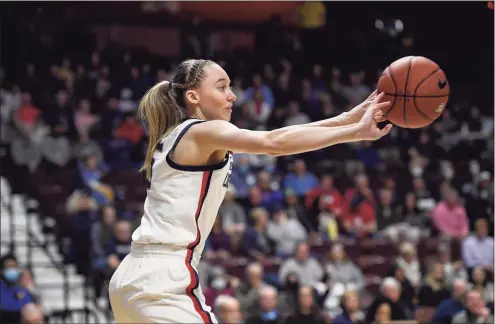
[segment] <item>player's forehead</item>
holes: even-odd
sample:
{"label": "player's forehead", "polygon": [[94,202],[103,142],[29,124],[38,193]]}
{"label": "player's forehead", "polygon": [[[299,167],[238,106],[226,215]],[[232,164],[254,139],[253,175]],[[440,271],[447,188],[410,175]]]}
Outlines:
{"label": "player's forehead", "polygon": [[217,64],[213,64],[206,66],[204,69],[206,77],[205,76],[204,82],[210,84],[215,84],[219,82],[225,82],[230,83],[230,79],[227,73],[222,67]]}

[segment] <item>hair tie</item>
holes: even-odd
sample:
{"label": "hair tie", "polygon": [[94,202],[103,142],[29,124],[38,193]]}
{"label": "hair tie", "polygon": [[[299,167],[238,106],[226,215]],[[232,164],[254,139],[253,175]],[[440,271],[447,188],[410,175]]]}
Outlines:
{"label": "hair tie", "polygon": [[169,90],[173,89],[174,83],[171,81],[170,80],[169,86]]}

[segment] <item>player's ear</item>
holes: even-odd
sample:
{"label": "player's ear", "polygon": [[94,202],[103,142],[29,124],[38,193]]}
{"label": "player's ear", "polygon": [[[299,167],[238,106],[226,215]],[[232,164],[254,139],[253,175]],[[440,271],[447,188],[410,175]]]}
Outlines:
{"label": "player's ear", "polygon": [[199,102],[199,94],[193,89],[189,89],[191,90],[187,90],[185,94],[186,98],[190,103],[194,104],[198,104]]}

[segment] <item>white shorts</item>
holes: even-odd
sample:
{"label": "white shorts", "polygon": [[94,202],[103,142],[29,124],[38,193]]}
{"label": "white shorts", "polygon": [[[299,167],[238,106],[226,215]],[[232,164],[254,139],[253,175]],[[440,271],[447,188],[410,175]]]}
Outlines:
{"label": "white shorts", "polygon": [[211,312],[211,308],[205,304],[205,299],[199,283],[197,268],[200,257],[198,253],[183,248],[177,249],[161,245],[139,245],[133,243],[130,254],[124,259],[113,275],[109,284],[109,296],[116,323],[218,323],[215,317]]}

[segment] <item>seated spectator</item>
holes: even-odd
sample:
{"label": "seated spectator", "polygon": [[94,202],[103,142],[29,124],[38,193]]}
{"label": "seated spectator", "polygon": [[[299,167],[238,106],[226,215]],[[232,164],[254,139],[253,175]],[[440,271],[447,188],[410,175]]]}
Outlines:
{"label": "seated spectator", "polygon": [[454,262],[451,261],[451,256],[450,247],[446,244],[439,245],[437,254],[438,256],[437,261],[442,264],[443,264],[444,268],[445,275],[445,279],[448,284],[452,284],[456,279],[468,280],[468,274],[464,267],[463,262],[459,260]]}
{"label": "seated spectator", "polygon": [[119,111],[126,114],[130,113],[134,113],[137,109],[138,108],[138,104],[132,99],[133,93],[129,88],[125,88],[121,90],[120,94],[120,98],[118,106]]}
{"label": "seated spectator", "polygon": [[217,297],[221,295],[228,296],[233,296],[233,289],[229,285],[229,280],[224,268],[217,266],[215,266],[213,270],[214,275],[212,276],[210,284],[206,286],[204,291],[205,301],[206,305],[214,305]]}
{"label": "seated spectator", "polygon": [[458,313],[464,310],[464,304],[467,292],[468,292],[467,282],[465,280],[457,279],[452,283],[452,293],[450,298],[443,301],[439,304],[432,319],[432,324],[450,324],[454,316]]}
{"label": "seated spectator", "polygon": [[33,297],[29,291],[20,285],[20,282],[22,271],[19,267],[17,260],[12,254],[2,256],[0,260],[1,279],[0,282],[0,322],[3,324],[15,324],[20,323],[22,318],[21,313],[22,309],[27,305],[34,302]]}
{"label": "seated spectator", "polygon": [[469,323],[486,324],[490,324],[494,322],[493,316],[485,305],[485,304],[481,295],[478,291],[471,291],[467,294],[466,301],[466,309],[456,314],[453,318],[451,324],[464,324]]}
{"label": "seated spectator", "polygon": [[205,257],[208,259],[223,259],[225,260],[231,257],[232,246],[230,237],[227,234],[222,228],[221,223],[222,221],[220,217],[217,217],[215,221],[210,234],[207,239],[205,249]]}
{"label": "seated spectator", "polygon": [[284,258],[290,256],[298,243],[307,239],[307,234],[305,229],[297,219],[292,218],[288,218],[287,214],[282,210],[277,210],[273,216],[273,221],[270,221],[267,227],[266,233],[269,239],[271,239],[275,244],[275,251],[276,255]]}
{"label": "seated spectator", "polygon": [[235,201],[236,189],[231,183],[228,188],[223,201],[219,209],[219,215],[222,221],[222,227],[226,233],[234,239],[234,240],[238,237],[242,236],[246,228],[246,215],[244,210],[240,204]]}
{"label": "seated spectator", "polygon": [[400,250],[400,254],[396,261],[397,265],[404,270],[405,276],[411,283],[415,288],[419,285],[421,278],[421,271],[420,264],[417,258],[416,253],[416,248],[410,243],[406,242],[401,245]]}
{"label": "seated spectator", "polygon": [[299,279],[296,273],[289,273],[286,278],[286,281],[282,283],[282,289],[279,294],[279,310],[283,315],[287,315],[292,314],[295,309],[297,309],[298,301],[298,294],[300,286]]}
{"label": "seated spectator", "polygon": [[346,234],[355,237],[367,237],[373,235],[376,231],[376,220],[374,207],[366,201],[353,200],[350,207],[349,212],[344,216],[343,221],[343,226]]}
{"label": "seated spectator", "polygon": [[29,142],[37,144],[41,143],[43,139],[49,132],[45,125],[43,123],[41,119],[41,112],[39,108],[32,104],[32,99],[30,93],[26,92],[22,94],[21,102],[21,106],[17,110],[14,117],[14,121],[17,127]]}
{"label": "seated spectator", "polygon": [[81,135],[79,138],[79,142],[74,144],[72,151],[72,156],[81,161],[85,160],[88,156],[95,156],[97,160],[103,163],[104,159],[103,156],[103,152],[98,142],[93,139],[88,135]]}
{"label": "seated spectator", "polygon": [[105,255],[107,260],[108,278],[110,278],[113,273],[117,268],[125,257],[130,253],[131,245],[131,226],[130,222],[126,221],[118,221],[115,226],[114,238],[109,242],[105,248]]}
{"label": "seated spectator", "polygon": [[249,156],[246,154],[235,154],[234,159],[235,162],[233,166],[232,173],[230,181],[234,186],[236,190],[236,197],[240,199],[247,199],[249,194],[250,188],[256,184],[256,177],[250,168],[249,161]]}
{"label": "seated spectator", "polygon": [[485,269],[481,266],[478,266],[473,269],[472,274],[472,281],[471,290],[479,291],[484,301],[488,305],[493,305],[494,301],[494,286],[492,281],[487,277]]}
{"label": "seated spectator", "polygon": [[253,100],[255,97],[257,91],[260,90],[263,98],[271,107],[273,107],[275,103],[274,99],[273,94],[270,88],[264,84],[260,74],[255,74],[253,77],[252,82],[252,86],[247,89],[244,94],[246,100]]}
{"label": "seated spectator", "polygon": [[257,182],[258,186],[261,191],[261,206],[265,207],[269,212],[273,212],[275,208],[283,204],[284,196],[282,192],[276,187],[272,181],[271,175],[268,172],[262,171],[258,173]]}
{"label": "seated spectator", "polygon": [[324,273],[320,263],[314,258],[310,256],[310,252],[308,244],[305,241],[297,245],[295,249],[294,257],[287,259],[280,267],[278,275],[280,282],[285,282],[288,274],[293,273],[297,274],[301,285],[313,286],[316,283],[322,280]]}
{"label": "seated spectator", "polygon": [[298,293],[298,306],[296,311],[290,316],[285,320],[285,324],[297,324],[301,323],[316,324],[322,324],[326,323],[326,322],[314,300],[313,289],[310,287],[304,286],[299,288]]}
{"label": "seated spectator", "polygon": [[311,122],[311,120],[309,116],[305,113],[300,111],[300,107],[298,102],[296,101],[290,101],[288,105],[288,115],[283,125],[284,127],[298,125],[306,124]]}
{"label": "seated spectator", "polygon": [[141,126],[137,120],[133,115],[129,115],[125,120],[113,133],[114,138],[126,141],[132,145],[135,145],[139,143],[145,134]]}
{"label": "seated spectator", "polygon": [[241,246],[242,250],[245,255],[258,260],[259,261],[263,261],[266,256],[271,254],[273,249],[272,244],[268,237],[266,232],[268,220],[268,212],[263,208],[256,208],[251,211],[251,215],[250,215],[254,222],[254,226],[247,228],[243,236]]}
{"label": "seated spectator", "polygon": [[418,297],[418,307],[430,307],[435,308],[443,301],[449,298],[450,293],[447,287],[445,280],[443,265],[437,262],[435,262],[430,266],[430,270],[419,290]]}
{"label": "seated spectator", "polygon": [[307,228],[304,224],[307,218],[306,210],[302,204],[300,203],[298,198],[295,192],[291,190],[285,190],[285,196],[286,206],[285,211],[289,219],[295,219],[304,226],[307,232]]}
{"label": "seated spectator", "polygon": [[98,123],[99,117],[91,113],[91,105],[88,99],[84,99],[80,101],[78,110],[75,112],[74,119],[75,126],[79,135],[82,136],[87,136],[92,128]]}
{"label": "seated spectator", "polygon": [[354,290],[360,293],[364,289],[365,285],[364,277],[361,271],[346,255],[343,244],[336,243],[332,245],[329,261],[325,264],[324,263],[325,270],[333,282],[343,284],[348,289]]}
{"label": "seated spectator", "polygon": [[306,194],[305,205],[308,210],[311,209],[314,202],[317,197],[321,197],[328,211],[336,216],[337,219],[343,216],[347,209],[347,205],[341,193],[334,187],[333,182],[333,178],[329,175],[323,175],[320,180],[319,186],[314,188]]}
{"label": "seated spectator", "polygon": [[446,188],[442,194],[443,200],[437,204],[433,211],[432,216],[434,225],[442,235],[446,235],[453,238],[461,239],[467,236],[469,232],[469,224],[465,209],[461,204],[457,192],[452,188]]}
{"label": "seated spectator", "polygon": [[220,295],[216,298],[213,309],[219,323],[224,323],[241,324],[242,316],[240,310],[240,305],[239,301],[235,298],[231,296],[227,295]]}
{"label": "seated spectator", "polygon": [[475,227],[475,234],[465,238],[462,244],[462,255],[465,266],[469,269],[472,269],[477,266],[483,266],[484,269],[493,273],[494,255],[494,238],[488,236],[488,225],[486,219],[480,218],[476,220]]}
{"label": "seated spectator", "polygon": [[[410,192],[405,195],[405,200],[404,204],[401,209],[401,213],[405,215],[404,223],[406,224],[411,228],[426,228],[427,223],[429,219],[429,217],[425,215],[425,213],[420,210],[417,205],[417,200],[415,194]],[[405,237],[415,243],[418,243],[413,239],[416,237],[410,236]]]}
{"label": "seated spectator", "polygon": [[380,289],[380,295],[376,297],[368,308],[365,323],[371,323],[376,320],[376,315],[381,313],[380,307],[383,307],[382,304],[387,304],[390,308],[390,316],[388,320],[397,321],[405,320],[407,319],[405,311],[403,307],[399,304],[400,294],[401,294],[399,282],[393,278],[387,277],[382,280],[382,283]]}
{"label": "seated spectator", "polygon": [[276,289],[270,286],[267,286],[262,288],[260,292],[259,303],[259,310],[258,314],[251,315],[246,319],[245,324],[280,324],[284,322],[277,308],[277,301],[278,293]]}
{"label": "seated spectator", "polygon": [[241,309],[243,313],[253,313],[257,311],[259,306],[258,301],[260,294],[262,288],[266,286],[265,282],[263,281],[264,271],[263,266],[259,263],[249,263],[245,270],[246,276],[246,281],[241,284],[236,290],[235,296],[239,301]]}
{"label": "seated spectator", "polygon": [[296,193],[300,197],[304,196],[307,193],[318,186],[318,180],[312,172],[308,172],[304,160],[299,159],[294,162],[294,172],[291,172],[286,175],[283,182],[284,189],[290,189]]}
{"label": "seated spectator", "polygon": [[79,163],[79,169],[81,178],[86,188],[90,189],[93,197],[99,205],[106,205],[111,204],[114,200],[114,193],[113,189],[109,186],[101,182],[101,179],[106,172],[106,167],[98,161],[96,156],[89,156],[83,162]]}
{"label": "seated spectator", "polygon": [[338,315],[332,320],[332,324],[364,324],[365,315],[360,309],[359,294],[352,290],[348,290],[342,295],[341,302],[342,314]]}
{"label": "seated spectator", "polygon": [[407,314],[412,314],[414,310],[416,302],[416,290],[411,283],[405,276],[405,272],[400,266],[394,265],[387,275],[396,279],[399,283],[401,287],[401,292],[399,302],[404,309]]}
{"label": "seated spectator", "polygon": [[392,204],[393,193],[390,189],[385,189],[380,190],[379,199],[376,209],[377,230],[385,239],[395,244],[396,244],[403,238],[413,242],[418,242],[420,237],[421,231],[419,227],[412,226],[405,222],[407,216],[397,207]]}
{"label": "seated spectator", "polygon": [[248,100],[243,107],[243,111],[246,117],[247,117],[251,120],[255,128],[259,125],[264,125],[270,116],[273,109],[273,107],[265,98],[261,90],[254,91],[254,97],[252,100]]}
{"label": "seated spectator", "polygon": [[386,303],[381,303],[378,307],[373,321],[372,324],[384,324],[393,323],[391,322],[392,316],[392,309],[390,305]]}

